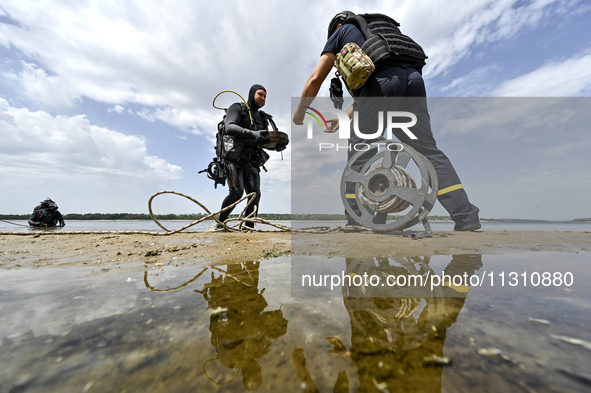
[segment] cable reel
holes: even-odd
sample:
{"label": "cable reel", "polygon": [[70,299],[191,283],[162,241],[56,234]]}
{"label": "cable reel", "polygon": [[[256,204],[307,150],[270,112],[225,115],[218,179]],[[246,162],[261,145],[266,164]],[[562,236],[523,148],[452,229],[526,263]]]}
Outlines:
{"label": "cable reel", "polygon": [[[350,159],[343,173],[340,184],[341,198],[347,212],[358,224],[376,232],[389,232],[400,231],[422,222],[426,233],[430,237],[431,228],[427,220],[427,216],[434,206],[437,199],[438,185],[437,175],[433,166],[425,157],[408,145],[398,142],[381,139],[369,145],[371,149],[375,149],[376,154],[367,160],[368,151],[359,151]],[[420,174],[420,179],[413,179],[408,170],[413,166],[417,168]],[[393,221],[388,221],[388,214],[403,212],[402,216]],[[355,185],[355,191],[354,195],[347,193],[348,182]],[[354,199],[360,212],[355,212],[349,201]],[[384,150],[378,152],[379,147]]]}

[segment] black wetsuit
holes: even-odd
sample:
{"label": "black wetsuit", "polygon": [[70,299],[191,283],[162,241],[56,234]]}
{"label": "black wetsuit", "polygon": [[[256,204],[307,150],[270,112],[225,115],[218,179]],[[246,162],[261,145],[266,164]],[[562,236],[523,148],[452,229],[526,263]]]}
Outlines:
{"label": "black wetsuit", "polygon": [[47,208],[41,205],[35,207],[33,212],[28,220],[29,225],[33,227],[56,227],[59,222],[59,226],[64,227],[65,223],[63,217],[59,211],[55,208]]}
{"label": "black wetsuit", "polygon": [[[418,139],[410,139],[400,128],[393,131],[398,140],[409,145],[423,155],[433,164],[439,180],[438,200],[447,211],[458,229],[479,223],[479,210],[475,205],[471,204],[458,176],[449,159],[437,146],[431,128],[427,104],[425,87],[420,66],[401,63],[388,62],[388,64],[378,66],[361,89],[356,91],[354,108],[359,114],[360,131],[371,134],[378,128],[378,118],[376,114],[380,111],[409,111],[417,116],[417,124],[410,129]],[[330,36],[322,52],[330,52],[336,55],[346,43],[354,42],[361,47],[365,40],[360,30],[354,24],[344,24]],[[363,166],[377,151],[372,149],[364,157],[357,160],[353,169],[359,171]],[[365,97],[406,97],[393,106],[392,100],[369,99]],[[353,133],[349,141],[352,145],[370,141],[358,137]],[[355,212],[361,214],[354,200],[350,200],[350,205]],[[348,194],[355,194],[354,184],[349,183],[352,188],[346,190]],[[358,152],[353,149],[348,154],[348,159]],[[348,218],[350,224],[355,224],[350,217]]]}
{"label": "black wetsuit", "polygon": [[[245,213],[247,215],[253,212],[255,207],[258,207],[261,196],[260,183],[260,170],[257,159],[262,152],[257,143],[257,138],[252,131],[268,130],[268,122],[265,116],[260,113],[258,105],[254,98],[257,90],[266,90],[262,85],[253,85],[250,89],[247,102],[252,116],[254,124],[251,123],[251,119],[241,103],[232,104],[228,109],[225,119],[225,133],[233,137],[238,141],[244,144],[245,148],[237,161],[224,160],[228,171],[228,180],[229,192],[222,204],[222,209],[239,200],[244,193],[256,192],[256,197]],[[222,223],[228,218],[233,209],[229,209],[220,214],[219,219]],[[246,223],[245,226],[254,227],[254,223]]]}

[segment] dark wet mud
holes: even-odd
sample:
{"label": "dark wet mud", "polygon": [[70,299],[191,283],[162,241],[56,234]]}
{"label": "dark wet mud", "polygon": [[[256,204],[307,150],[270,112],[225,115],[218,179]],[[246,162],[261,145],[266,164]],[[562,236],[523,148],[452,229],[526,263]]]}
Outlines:
{"label": "dark wet mud", "polygon": [[573,269],[575,285],[527,291],[508,292],[508,287],[483,287],[457,282],[444,285],[409,296],[398,286],[341,286],[325,298],[310,287],[292,297],[298,290],[292,280],[292,261],[316,256],[281,257],[257,261],[212,265],[179,258],[172,264],[121,263],[102,270],[94,266],[15,268],[0,271],[0,392],[444,392],[574,392],[591,390],[588,366],[591,362],[591,302],[584,279],[589,272],[589,253],[563,253],[522,252],[499,255],[461,254],[407,257],[381,256],[323,258],[324,270],[362,276],[364,272],[403,275],[411,273],[487,276],[483,272],[532,271],[533,260],[542,275],[556,260],[562,274]]}

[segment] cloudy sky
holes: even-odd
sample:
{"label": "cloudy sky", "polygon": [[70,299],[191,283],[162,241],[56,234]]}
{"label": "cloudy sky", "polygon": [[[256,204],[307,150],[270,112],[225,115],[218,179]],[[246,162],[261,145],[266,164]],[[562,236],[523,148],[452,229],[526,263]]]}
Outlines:
{"label": "cloudy sky", "polygon": [[[147,200],[154,192],[170,189],[189,194],[215,210],[227,192],[197,172],[205,168],[212,158],[216,126],[224,113],[211,107],[214,96],[222,90],[235,90],[246,96],[249,86],[258,82],[268,89],[266,112],[273,114],[280,129],[291,133],[290,97],[298,96],[324,45],[328,21],[340,10],[386,13],[401,23],[401,30],[421,44],[429,57],[424,73],[430,97],[578,97],[567,112],[572,122],[589,108],[591,88],[591,6],[587,1],[565,0],[445,0],[367,1],[362,7],[351,1],[237,2],[174,1],[0,1],[0,213],[28,214],[47,195],[59,203],[62,213],[113,212],[147,212]],[[499,115],[523,106],[500,101],[507,109],[487,117],[483,112],[466,127],[450,127],[433,107],[434,132],[440,147],[450,156],[473,202],[480,207],[483,218],[571,219],[591,216],[587,203],[590,186],[591,165],[587,157],[591,141],[587,128],[555,120],[556,126],[531,126],[511,133],[511,120],[535,117],[545,106],[510,114],[508,121],[498,121]],[[283,154],[273,153],[266,173],[262,173],[261,212],[290,212],[292,151],[289,147]],[[174,197],[162,198],[155,206],[158,213],[200,212],[198,208]],[[230,106],[238,97],[226,93],[217,100],[218,106]],[[445,214],[440,206],[432,214]]]}

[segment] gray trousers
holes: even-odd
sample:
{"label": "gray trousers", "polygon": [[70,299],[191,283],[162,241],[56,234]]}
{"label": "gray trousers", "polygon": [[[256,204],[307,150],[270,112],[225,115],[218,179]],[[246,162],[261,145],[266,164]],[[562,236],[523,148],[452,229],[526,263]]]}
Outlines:
{"label": "gray trousers", "polygon": [[[438,200],[450,215],[451,219],[456,223],[456,228],[479,222],[479,210],[475,205],[471,204],[458,176],[450,160],[442,151],[437,148],[435,139],[432,132],[427,105],[425,85],[420,71],[412,66],[398,65],[392,65],[376,70],[355,98],[355,109],[359,116],[359,129],[362,133],[371,134],[377,131],[379,123],[378,113],[382,111],[384,115],[389,111],[406,111],[415,114],[417,118],[417,124],[409,129],[418,139],[411,139],[402,129],[393,129],[393,136],[399,141],[409,145],[428,159],[434,167],[438,177],[439,185]],[[354,163],[353,170],[360,171],[364,164],[376,154],[378,150],[374,149],[368,151]],[[371,143],[372,140],[357,137],[353,132],[351,127],[351,137],[349,141],[352,145],[358,143]],[[349,199],[350,206],[356,214],[362,215],[354,199]],[[354,184],[348,182],[346,190],[347,194],[355,194]],[[349,161],[357,153],[353,148],[348,154]],[[353,224],[352,218],[346,213],[349,224]],[[400,122],[409,122],[407,118]],[[379,223],[382,218],[373,221]],[[385,118],[382,124],[386,124]]]}

